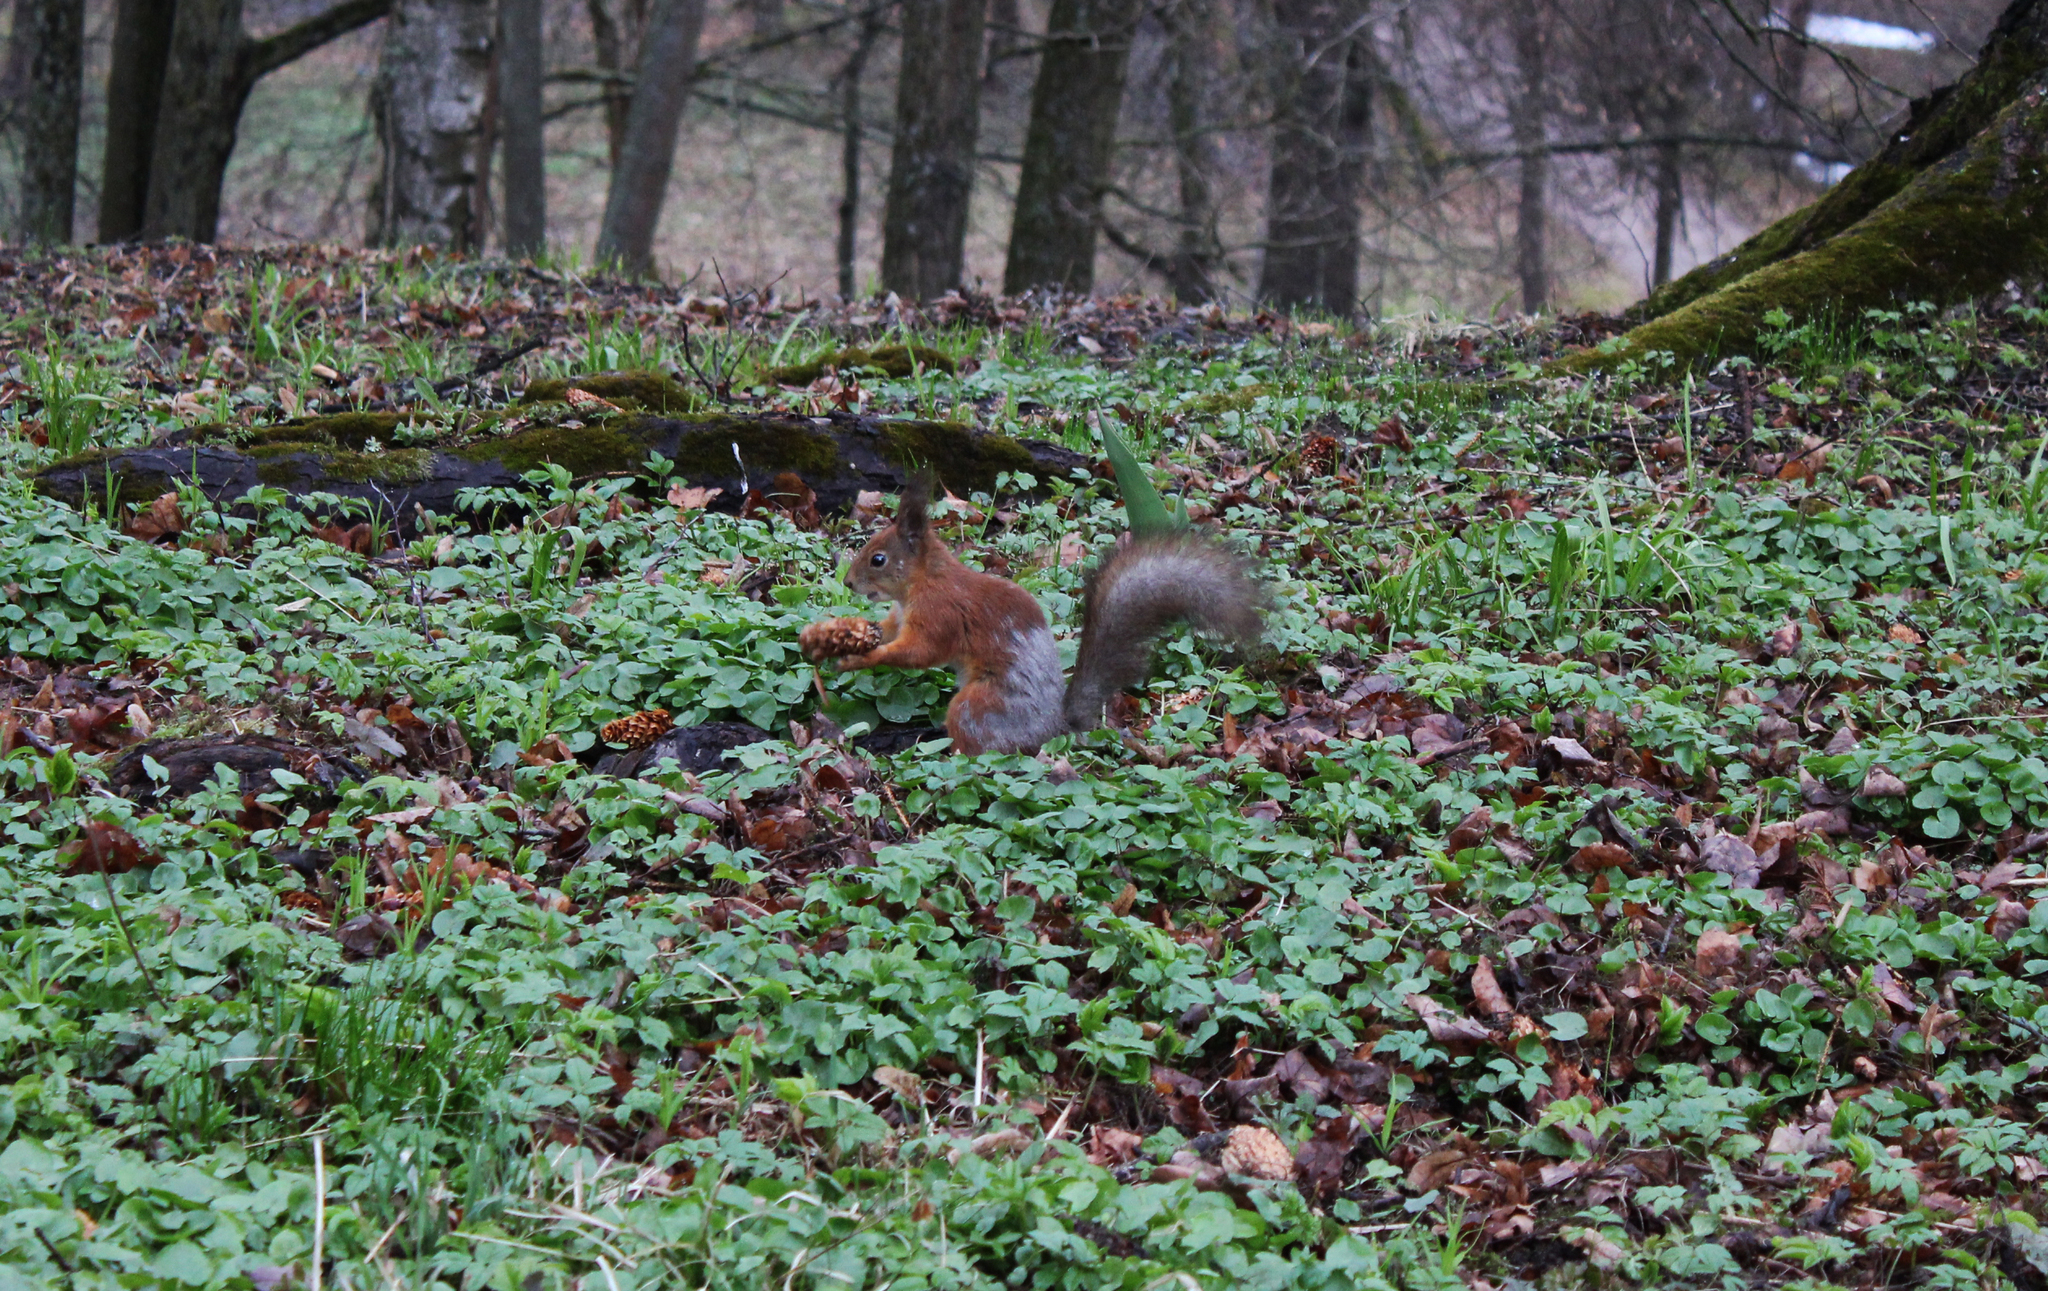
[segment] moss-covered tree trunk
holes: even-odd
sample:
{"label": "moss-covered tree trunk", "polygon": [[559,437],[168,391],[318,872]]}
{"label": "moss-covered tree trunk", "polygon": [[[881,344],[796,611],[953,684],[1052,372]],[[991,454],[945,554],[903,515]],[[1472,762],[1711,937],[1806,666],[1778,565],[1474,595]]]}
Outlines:
{"label": "moss-covered tree trunk", "polygon": [[2013,0],[1997,23],[1974,68],[1958,82],[1912,104],[1907,119],[1885,147],[1812,204],[1780,220],[1727,253],[1658,288],[1628,313],[1637,320],[1658,319],[1734,283],[1759,270],[1813,249],[1845,231],[1903,192],[1924,170],[1970,146],[2029,83],[2048,70],[2048,0]]}
{"label": "moss-covered tree trunk", "polygon": [[1599,369],[1664,352],[1682,363],[1738,349],[1753,341],[1767,313],[1780,308],[1799,318],[1835,309],[1853,314],[1908,298],[1951,303],[1995,291],[2014,278],[2038,277],[2048,262],[2048,69],[2029,79],[1975,137],[1914,176],[1902,189],[1838,233],[1796,254],[1767,263],[1733,282],[1632,330],[1614,347],[1580,353],[1557,365],[1565,371]]}

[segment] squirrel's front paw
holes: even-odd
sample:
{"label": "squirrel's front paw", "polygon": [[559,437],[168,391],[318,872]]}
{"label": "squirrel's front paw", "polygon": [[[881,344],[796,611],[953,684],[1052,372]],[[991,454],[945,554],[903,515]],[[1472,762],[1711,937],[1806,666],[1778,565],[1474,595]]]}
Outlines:
{"label": "squirrel's front paw", "polygon": [[839,617],[821,621],[807,626],[799,633],[799,644],[807,658],[815,662],[830,658],[864,655],[881,644],[880,629],[874,622],[857,617]]}
{"label": "squirrel's front paw", "polygon": [[857,670],[870,666],[869,655],[865,653],[840,658],[837,662],[839,670],[843,672]]}

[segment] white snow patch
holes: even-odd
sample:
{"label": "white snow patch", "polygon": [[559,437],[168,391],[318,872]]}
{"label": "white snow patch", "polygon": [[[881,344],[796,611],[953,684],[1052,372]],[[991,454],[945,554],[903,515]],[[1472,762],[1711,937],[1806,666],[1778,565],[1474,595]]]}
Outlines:
{"label": "white snow patch", "polygon": [[1935,34],[1848,16],[1815,13],[1809,16],[1805,33],[1816,41],[1841,46],[1920,53],[1930,52],[1938,42]]}

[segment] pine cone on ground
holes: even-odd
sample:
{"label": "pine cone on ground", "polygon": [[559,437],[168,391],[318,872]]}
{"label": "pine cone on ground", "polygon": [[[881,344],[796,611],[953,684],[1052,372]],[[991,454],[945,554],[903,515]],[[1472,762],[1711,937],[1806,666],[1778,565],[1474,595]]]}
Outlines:
{"label": "pine cone on ground", "polygon": [[672,727],[671,716],[668,710],[650,708],[606,723],[600,729],[600,736],[604,743],[621,745],[635,749],[649,745]]}
{"label": "pine cone on ground", "polygon": [[881,645],[880,627],[873,622],[859,617],[839,617],[820,621],[804,628],[798,638],[806,657],[814,661],[863,654]]}
{"label": "pine cone on ground", "polygon": [[1226,1172],[1269,1180],[1284,1180],[1292,1178],[1294,1173],[1294,1158],[1273,1131],[1262,1126],[1240,1125],[1232,1129],[1221,1152],[1220,1163]]}
{"label": "pine cone on ground", "polygon": [[1329,476],[1335,468],[1339,444],[1333,436],[1317,434],[1309,438],[1303,448],[1301,455],[1301,474],[1310,479],[1319,479]]}

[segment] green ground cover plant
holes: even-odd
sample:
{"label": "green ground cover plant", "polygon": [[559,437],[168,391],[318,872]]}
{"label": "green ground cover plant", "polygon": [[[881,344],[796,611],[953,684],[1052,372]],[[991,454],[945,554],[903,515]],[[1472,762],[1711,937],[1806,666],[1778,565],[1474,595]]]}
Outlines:
{"label": "green ground cover plant", "polygon": [[[7,262],[0,341],[0,943],[0,1287],[2040,1287],[2048,1029],[2048,557],[2041,553],[2047,315],[2025,303],[1776,321],[1748,358],[1563,381],[1542,365],[1615,330],[1611,320],[1402,331],[1114,301],[952,298],[921,309],[697,296],[530,267],[311,250],[243,255],[168,246]],[[71,508],[34,493],[29,476],[60,455],[251,430],[312,413],[397,413],[389,454],[519,412],[522,392],[603,370],[660,372],[708,408],[941,417],[1101,455],[1105,426],[1129,440],[1168,500],[1254,556],[1275,593],[1265,652],[1238,657],[1178,634],[1108,729],[1024,755],[954,756],[934,727],[953,688],[943,673],[812,674],[796,633],[856,605],[837,566],[892,500],[820,518],[786,495],[711,498],[661,461],[636,478],[535,470],[527,487],[407,523],[273,488]],[[947,502],[947,541],[1040,597],[1068,649],[1087,562],[1126,526],[1107,467]],[[729,760],[620,774],[602,727],[655,709],[679,727],[750,723]],[[897,347],[903,374],[832,356]]]}

